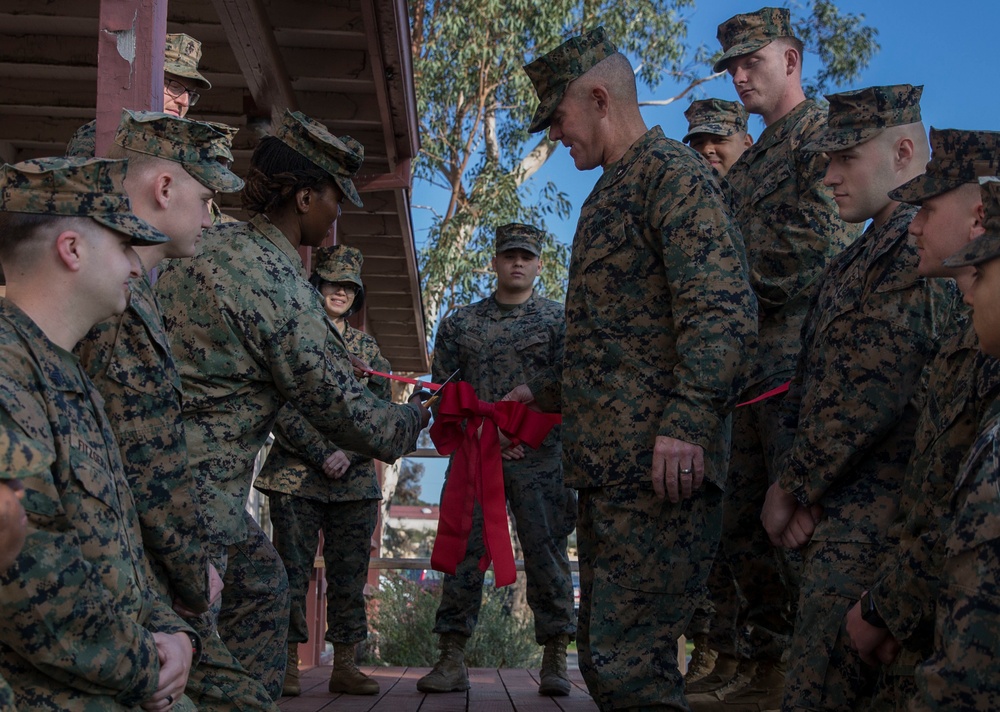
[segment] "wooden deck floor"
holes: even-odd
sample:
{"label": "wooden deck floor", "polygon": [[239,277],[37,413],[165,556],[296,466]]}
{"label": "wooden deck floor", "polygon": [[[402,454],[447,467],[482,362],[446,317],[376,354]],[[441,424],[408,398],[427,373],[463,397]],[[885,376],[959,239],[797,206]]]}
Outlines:
{"label": "wooden deck floor", "polygon": [[302,672],[302,696],[281,698],[278,706],[285,712],[393,712],[594,712],[598,709],[587,692],[579,670],[571,669],[569,675],[574,687],[569,696],[558,698],[541,697],[537,693],[537,671],[517,669],[470,669],[471,688],[468,692],[426,695],[417,691],[416,682],[430,668],[408,668],[362,667],[362,671],[378,680],[382,691],[376,696],[333,695],[327,691],[327,683],[331,668],[327,666],[318,666]]}

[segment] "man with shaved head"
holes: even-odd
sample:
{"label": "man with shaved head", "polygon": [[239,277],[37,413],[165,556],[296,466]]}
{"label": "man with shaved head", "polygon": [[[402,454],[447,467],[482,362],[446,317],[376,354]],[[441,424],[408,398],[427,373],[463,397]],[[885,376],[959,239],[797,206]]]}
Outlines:
{"label": "man with shaved head", "polygon": [[[723,198],[708,166],[691,150],[665,137],[659,126],[648,130],[638,108],[634,71],[601,28],[569,40],[525,67],[541,101],[529,128],[567,146],[578,170],[603,169],[582,210],[573,244],[566,311],[567,329],[561,391],[565,483],[579,490],[578,538],[581,574],[581,597],[578,628],[580,666],[592,696],[601,709],[686,709],[675,647],[693,612],[695,596],[706,581],[718,538],[729,441],[728,415],[743,384],[744,365],[754,352],[757,324],[756,301],[748,284],[741,236],[723,208]],[[556,393],[541,386],[532,393],[545,411],[552,408]]]}

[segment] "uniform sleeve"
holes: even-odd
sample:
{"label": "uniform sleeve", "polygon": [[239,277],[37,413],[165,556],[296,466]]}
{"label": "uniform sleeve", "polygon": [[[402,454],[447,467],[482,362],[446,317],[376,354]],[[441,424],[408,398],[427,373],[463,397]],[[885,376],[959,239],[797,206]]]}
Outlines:
{"label": "uniform sleeve", "polygon": [[412,450],[421,427],[419,412],[415,406],[393,404],[378,398],[355,378],[343,340],[338,337],[317,307],[303,311],[289,320],[262,344],[275,386],[286,400],[294,404],[296,408],[322,436],[346,450],[390,463]]}
{"label": "uniform sleeve", "polygon": [[723,207],[721,193],[704,169],[699,167],[676,179],[682,197],[664,210],[659,229],[670,292],[678,361],[673,371],[675,386],[665,399],[667,404],[661,414],[659,435],[672,437],[709,448],[719,433],[723,420],[733,407],[745,381],[745,365],[755,355],[758,323],[756,299],[746,279],[741,235]]}
{"label": "uniform sleeve", "polygon": [[[794,152],[792,181],[778,188],[776,204],[763,206],[774,211],[769,223],[775,228],[769,242],[751,267],[749,278],[763,311],[777,309],[796,299],[820,278],[832,255],[851,242],[858,230],[858,226],[850,226],[839,219],[839,210],[833,199],[831,190],[823,185],[826,166],[825,154],[799,151]],[[783,166],[776,164],[768,173],[767,179],[780,179]]]}
{"label": "uniform sleeve", "polygon": [[293,452],[315,470],[322,471],[324,461],[334,452],[341,449],[327,441],[291,403],[287,403],[281,408],[273,429],[276,435],[281,438],[284,444]]}
{"label": "uniform sleeve", "polygon": [[[392,393],[391,382],[386,378],[379,376],[370,376],[368,383],[368,387],[376,397],[386,401],[392,401]],[[375,370],[387,373],[391,373],[391,365],[387,359],[383,357],[377,346],[374,346],[374,356],[371,360],[370,366]]]}
{"label": "uniform sleeve", "polygon": [[[431,376],[432,382],[439,383],[444,380],[460,367],[459,345],[457,341],[458,329],[454,319],[450,317],[446,317],[440,321],[435,338]],[[463,380],[468,376],[461,373],[459,377]]]}
{"label": "uniform sleeve", "polygon": [[552,348],[551,359],[551,367],[541,372],[528,383],[537,404],[543,412],[558,413],[561,409],[561,397],[562,367],[564,358],[565,342],[565,318],[563,313],[553,314],[550,327]]}
{"label": "uniform sleeve", "polygon": [[[28,516],[27,538],[16,563],[0,576],[0,636],[6,645],[45,674],[69,686],[85,691],[113,696],[124,706],[137,706],[155,692],[160,674],[156,645],[150,632],[127,616],[118,614],[114,595],[106,589],[99,572],[84,558],[75,528],[66,518],[52,471],[23,479],[26,494],[23,503]],[[20,430],[20,426],[4,410],[0,410],[0,427]],[[123,573],[123,585],[135,585]]]}
{"label": "uniform sleeve", "polygon": [[995,709],[1000,701],[1000,658],[996,654],[996,642],[1000,637],[1000,522],[1000,450],[995,423],[978,440],[970,455],[969,462],[963,469],[969,480],[958,489],[955,521],[946,536],[943,583],[937,602],[935,649],[931,657],[916,668],[915,676],[924,708],[936,710]]}

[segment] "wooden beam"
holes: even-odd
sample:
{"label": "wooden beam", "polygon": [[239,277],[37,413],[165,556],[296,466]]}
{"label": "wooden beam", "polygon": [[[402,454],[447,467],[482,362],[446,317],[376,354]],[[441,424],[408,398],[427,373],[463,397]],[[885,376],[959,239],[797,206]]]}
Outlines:
{"label": "wooden beam", "polygon": [[101,0],[98,41],[97,119],[96,155],[105,155],[118,125],[123,108],[161,111],[163,107],[163,87],[167,0]]}
{"label": "wooden beam", "polygon": [[298,106],[293,88],[269,20],[260,0],[212,0],[229,40],[230,45],[259,111],[270,113],[272,126],[278,126],[285,109],[296,110]]}

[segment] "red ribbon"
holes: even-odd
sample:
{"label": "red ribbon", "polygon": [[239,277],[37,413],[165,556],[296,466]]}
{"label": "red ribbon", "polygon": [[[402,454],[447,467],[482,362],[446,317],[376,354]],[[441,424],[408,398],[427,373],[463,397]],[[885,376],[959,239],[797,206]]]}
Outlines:
{"label": "red ribbon", "polygon": [[363,372],[367,375],[379,376],[388,379],[417,386],[424,389],[435,391],[441,388],[440,384],[433,383],[429,381],[422,381],[390,373],[378,371],[373,369],[368,369]]}
{"label": "red ribbon", "polygon": [[454,575],[458,564],[465,558],[469,536],[472,530],[474,502],[479,503],[483,513],[483,533],[485,552],[479,563],[480,570],[485,571],[493,561],[496,587],[507,586],[515,581],[516,573],[507,516],[499,431],[515,444],[523,443],[538,448],[549,432],[562,419],[556,414],[537,413],[519,402],[505,401],[494,403],[480,401],[469,383],[458,381],[444,389],[430,434],[439,453],[446,456],[454,453],[441,502],[439,523],[431,560],[432,569]]}
{"label": "red ribbon", "polygon": [[747,406],[784,393],[788,391],[790,387],[790,382],[787,382],[758,396],[750,400],[740,403],[735,406],[737,408]]}

